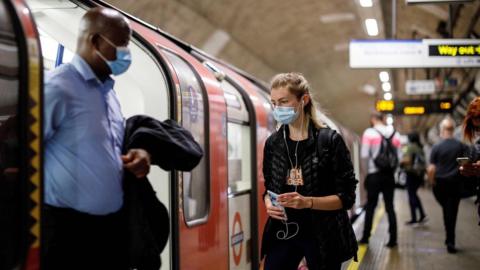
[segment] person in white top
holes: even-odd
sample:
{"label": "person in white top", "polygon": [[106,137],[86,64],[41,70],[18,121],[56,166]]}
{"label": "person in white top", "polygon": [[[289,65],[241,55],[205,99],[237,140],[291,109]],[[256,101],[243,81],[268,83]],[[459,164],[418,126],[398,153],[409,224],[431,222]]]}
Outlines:
{"label": "person in white top", "polygon": [[367,244],[369,240],[372,226],[374,212],[377,204],[380,191],[383,195],[384,201],[389,223],[389,230],[390,238],[386,246],[389,247],[395,247],[397,244],[397,229],[396,218],[393,203],[395,183],[394,176],[395,168],[386,170],[378,167],[375,163],[375,159],[379,154],[383,138],[390,138],[391,144],[393,145],[399,160],[401,155],[400,146],[400,136],[392,126],[386,126],[384,123],[384,116],[379,113],[373,113],[370,119],[371,123],[371,127],[365,130],[362,137],[362,147],[361,151],[362,165],[367,173],[364,183],[367,194],[366,212],[363,236],[359,242],[362,244]]}

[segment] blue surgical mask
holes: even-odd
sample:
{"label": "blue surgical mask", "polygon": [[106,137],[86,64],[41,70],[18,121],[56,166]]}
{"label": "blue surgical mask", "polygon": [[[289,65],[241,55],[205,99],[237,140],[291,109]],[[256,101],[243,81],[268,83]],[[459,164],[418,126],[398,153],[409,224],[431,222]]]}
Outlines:
{"label": "blue surgical mask", "polygon": [[274,108],[273,113],[274,118],[279,122],[283,124],[289,124],[293,122],[298,118],[300,110],[296,110],[298,111],[296,113],[294,107],[284,107],[278,106]]}
{"label": "blue surgical mask", "polygon": [[131,56],[130,49],[127,47],[122,46],[120,47],[115,46],[111,41],[104,37],[105,36],[99,35],[112,46],[116,48],[116,59],[111,61],[107,59],[98,51],[97,52],[97,53],[106,63],[109,67],[113,75],[119,75],[125,72],[129,67],[132,61]]}

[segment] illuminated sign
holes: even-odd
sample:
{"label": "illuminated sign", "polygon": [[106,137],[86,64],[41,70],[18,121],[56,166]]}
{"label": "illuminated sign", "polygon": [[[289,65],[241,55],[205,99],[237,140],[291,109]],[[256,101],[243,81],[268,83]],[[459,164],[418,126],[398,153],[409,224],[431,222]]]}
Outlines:
{"label": "illuminated sign", "polygon": [[408,95],[418,95],[433,94],[435,91],[436,86],[435,85],[435,81],[433,80],[407,80],[405,84],[405,90]]}
{"label": "illuminated sign", "polygon": [[381,100],[379,101],[377,101],[376,107],[377,111],[393,111],[394,109],[394,103],[393,101]]}
{"label": "illuminated sign", "polygon": [[423,106],[409,107],[411,106],[405,106],[403,109],[403,113],[406,115],[420,115],[425,113],[425,107]]}
{"label": "illuminated sign", "polygon": [[467,2],[471,2],[474,0],[406,0],[406,3],[409,4],[433,4],[450,3],[454,3]]}
{"label": "illuminated sign", "polygon": [[351,68],[407,68],[450,67],[480,67],[480,40],[476,39],[425,39],[421,40],[351,40],[349,48],[349,59]]}
{"label": "illuminated sign", "polygon": [[439,56],[450,57],[471,56],[480,56],[480,44],[473,45],[457,44],[441,44],[437,45],[429,45],[429,56]]}
{"label": "illuminated sign", "polygon": [[378,100],[376,106],[377,111],[390,114],[397,115],[419,115],[437,113],[450,113],[452,110],[452,99],[424,99],[420,100],[392,100],[394,101]]}

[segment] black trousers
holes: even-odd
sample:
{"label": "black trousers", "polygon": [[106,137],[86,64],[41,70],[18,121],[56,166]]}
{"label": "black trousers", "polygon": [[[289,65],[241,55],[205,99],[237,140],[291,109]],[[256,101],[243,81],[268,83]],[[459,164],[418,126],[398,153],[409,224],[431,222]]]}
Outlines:
{"label": "black trousers", "polygon": [[436,179],[436,183],[433,188],[433,192],[437,202],[442,206],[444,225],[446,233],[445,245],[455,245],[455,230],[458,211],[460,200],[460,179]]}
{"label": "black trousers", "polygon": [[397,226],[396,217],[393,204],[395,183],[393,173],[376,172],[378,173],[368,174],[365,181],[365,186],[367,193],[367,199],[365,220],[363,236],[363,240],[368,240],[370,236],[372,227],[374,212],[378,202],[379,193],[383,194],[384,201],[389,223],[389,230],[390,238],[389,242],[397,242]]}
{"label": "black trousers", "polygon": [[408,194],[411,216],[411,221],[417,221],[416,209],[417,210],[418,209],[420,214],[420,218],[424,217],[425,213],[420,199],[417,193],[417,192],[423,181],[423,179],[417,175],[413,173],[407,173],[407,180],[406,185]]}
{"label": "black trousers", "polygon": [[83,213],[71,209],[54,207],[45,205],[43,213],[44,217],[42,250],[43,254],[42,269],[52,270],[101,269],[113,269],[117,270],[128,269],[126,260],[127,259],[124,228],[120,213],[117,213],[104,216],[96,216]]}
{"label": "black trousers", "polygon": [[316,270],[320,269],[333,270],[341,270],[341,262],[320,262],[319,260],[317,243],[313,236],[309,237],[305,237],[295,238],[287,240],[276,240],[272,243],[268,253],[266,254],[264,270],[297,270],[300,262],[304,256],[306,259],[307,265],[309,270]]}

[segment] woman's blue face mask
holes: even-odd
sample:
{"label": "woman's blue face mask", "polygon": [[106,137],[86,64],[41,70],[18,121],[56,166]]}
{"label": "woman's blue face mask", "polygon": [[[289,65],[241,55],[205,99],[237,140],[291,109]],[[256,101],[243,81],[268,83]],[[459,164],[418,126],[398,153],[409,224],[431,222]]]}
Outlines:
{"label": "woman's blue face mask", "polygon": [[[276,106],[273,111],[273,115],[277,122],[279,122],[286,125],[291,123],[295,121],[298,117],[300,113],[301,107],[295,111],[295,107],[280,106]],[[303,103],[304,102],[300,103],[303,104]]]}
{"label": "woman's blue face mask", "polygon": [[99,35],[113,47],[116,49],[116,59],[112,61],[106,59],[98,50],[97,53],[106,63],[109,67],[113,75],[119,75],[123,73],[128,69],[131,64],[132,58],[131,60],[131,55],[130,51],[128,47],[118,47],[116,46],[109,40],[102,35]]}

